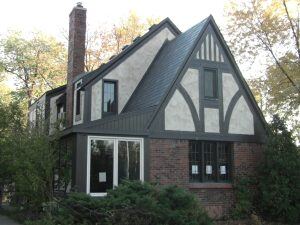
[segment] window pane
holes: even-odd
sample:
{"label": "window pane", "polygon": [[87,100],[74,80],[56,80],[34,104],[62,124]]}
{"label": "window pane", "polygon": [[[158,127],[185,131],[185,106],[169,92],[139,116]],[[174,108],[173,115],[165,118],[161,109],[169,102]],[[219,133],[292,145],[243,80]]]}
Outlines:
{"label": "window pane", "polygon": [[90,192],[93,193],[97,193],[106,192],[108,188],[109,189],[113,189],[113,160],[114,142],[111,140],[92,140],[91,143],[91,152],[90,175]]}
{"label": "window pane", "polygon": [[205,97],[212,98],[217,98],[218,93],[217,92],[217,76],[216,71],[212,70],[205,70],[204,73],[204,82],[205,88],[204,86],[205,93]]}
{"label": "window pane", "polygon": [[116,83],[114,82],[110,82],[106,81],[108,82],[104,82],[104,91],[103,102],[104,100],[103,108],[103,112],[116,112],[116,98],[115,100],[116,92]]}
{"label": "window pane", "polygon": [[119,141],[118,144],[118,183],[119,183],[124,179],[135,180],[139,180],[140,178],[140,142],[138,141]]}
{"label": "window pane", "polygon": [[81,97],[80,90],[77,90],[76,93],[76,115],[79,115],[80,114],[80,110],[81,106],[80,108],[81,101]]}
{"label": "window pane", "polygon": [[214,164],[215,164],[214,156],[215,152],[215,145],[214,143],[204,142],[204,177],[204,181],[213,181],[214,179],[214,174],[216,169]]}
{"label": "window pane", "polygon": [[200,145],[199,147],[199,142],[193,141],[189,143],[189,166],[190,182],[197,182],[201,181],[202,168],[201,167],[201,148],[198,148],[202,146]]}
{"label": "window pane", "polygon": [[218,172],[219,180],[222,181],[227,181],[229,180],[230,172],[230,148],[229,144],[225,143],[219,143],[218,148]]}

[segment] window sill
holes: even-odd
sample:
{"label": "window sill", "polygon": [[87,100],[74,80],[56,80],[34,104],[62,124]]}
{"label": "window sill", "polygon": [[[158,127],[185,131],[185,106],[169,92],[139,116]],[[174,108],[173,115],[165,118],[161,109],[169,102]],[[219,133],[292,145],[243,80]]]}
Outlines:
{"label": "window sill", "polygon": [[192,189],[232,189],[233,187],[231,183],[189,183],[189,188]]}

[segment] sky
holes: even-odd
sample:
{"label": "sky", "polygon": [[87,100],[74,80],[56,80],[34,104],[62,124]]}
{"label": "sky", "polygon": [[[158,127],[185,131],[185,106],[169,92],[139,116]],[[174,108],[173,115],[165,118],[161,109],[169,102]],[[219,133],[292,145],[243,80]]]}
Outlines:
{"label": "sky", "polygon": [[[224,15],[224,8],[229,0],[182,0],[180,1],[172,0],[93,0],[81,0],[82,4],[87,10],[87,25],[92,28],[104,25],[110,26],[118,22],[122,18],[126,17],[132,9],[142,18],[151,17],[158,17],[162,19],[169,17],[177,26],[182,32],[199,22],[211,14],[221,29],[225,27],[226,19]],[[65,41],[64,35],[68,29],[69,17],[69,13],[79,0],[8,0],[1,1],[0,18],[0,37],[6,33],[10,29],[14,30],[18,29],[27,33],[34,31],[41,31],[54,36],[60,40]],[[246,78],[249,77],[249,71],[241,65],[239,65]],[[11,87],[14,82],[9,82]]]}
{"label": "sky", "polygon": [[[94,0],[81,0],[82,4],[87,10],[87,22],[91,27],[103,24],[114,24],[122,17],[126,17],[130,10],[134,10],[140,17],[158,17],[162,19],[168,17],[183,31],[192,26],[211,14],[215,17],[216,22],[220,25],[224,25],[223,11],[226,0],[185,0],[183,1],[169,0]],[[79,0],[8,0],[6,1],[1,1],[0,24],[0,34],[5,32],[9,29],[18,29],[26,31],[40,30],[60,38],[62,30],[66,30],[68,27],[69,13]]]}

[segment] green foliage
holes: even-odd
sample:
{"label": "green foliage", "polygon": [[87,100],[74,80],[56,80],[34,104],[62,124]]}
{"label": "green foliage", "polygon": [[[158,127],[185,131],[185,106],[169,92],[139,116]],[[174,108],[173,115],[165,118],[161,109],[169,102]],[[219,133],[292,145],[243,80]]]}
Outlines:
{"label": "green foliage", "polygon": [[292,142],[294,141],[291,137],[291,133],[287,129],[285,123],[276,116],[275,116],[270,127],[272,133],[269,135],[268,142],[264,154],[264,161],[260,169],[259,186],[260,201],[258,206],[263,214],[267,217],[272,219],[276,219],[281,221],[294,222],[300,221],[300,149]]}
{"label": "green foliage", "polygon": [[4,71],[4,76],[10,80],[14,78],[17,82],[18,94],[26,100],[30,102],[38,97],[48,90],[60,85],[65,82],[66,69],[67,63],[67,52],[65,46],[61,43],[57,41],[54,37],[48,36],[40,32],[33,33],[27,38],[20,30],[7,33],[9,34],[0,40],[0,71]]}
{"label": "green foliage", "polygon": [[[268,1],[262,0],[247,0],[241,1],[235,0],[231,0],[226,11],[227,19],[226,33],[228,34],[229,44],[237,60],[248,66],[252,77],[249,81],[250,86],[256,99],[265,115],[270,116],[278,114],[287,121],[291,128],[294,136],[300,141],[300,127],[299,122],[300,110],[299,106],[300,102],[300,66],[299,23],[299,17],[297,13],[300,6],[298,0],[272,0]],[[260,65],[260,68],[253,66],[253,63]]]}
{"label": "green foliage", "polygon": [[107,196],[103,198],[96,198],[80,193],[72,193],[65,199],[59,202],[60,207],[52,212],[53,217],[50,219],[56,224],[86,224],[121,225],[148,225],[152,224],[161,225],[207,225],[212,223],[210,219],[200,205],[198,200],[191,194],[180,188],[172,186],[161,187],[147,183],[142,183],[138,181],[125,181],[113,190],[109,191]]}
{"label": "green foliage", "polygon": [[0,187],[4,187],[11,197],[11,202],[22,208],[31,210],[32,211],[39,211],[43,202],[47,202],[52,199],[52,189],[53,169],[56,163],[54,151],[57,147],[55,142],[51,141],[48,136],[34,130],[28,130],[24,122],[24,116],[20,108],[17,103],[4,104],[0,102]]}
{"label": "green foliage", "polygon": [[254,202],[254,191],[253,186],[255,182],[252,178],[246,177],[244,177],[236,181],[235,187],[236,203],[234,208],[232,212],[232,217],[235,219],[242,219],[249,218],[249,216],[253,213],[254,207],[253,200]]}

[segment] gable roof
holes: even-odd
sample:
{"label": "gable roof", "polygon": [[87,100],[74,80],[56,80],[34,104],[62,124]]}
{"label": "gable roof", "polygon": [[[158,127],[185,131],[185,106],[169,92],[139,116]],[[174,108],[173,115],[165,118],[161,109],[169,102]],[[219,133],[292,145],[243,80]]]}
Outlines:
{"label": "gable roof", "polygon": [[168,91],[177,77],[180,70],[185,63],[190,53],[194,48],[195,43],[197,42],[197,38],[204,29],[209,17],[202,21],[178,36],[174,39],[165,43],[165,44],[154,60],[153,64],[152,64],[142,80],[125,107],[123,111],[126,112],[140,110],[144,110],[150,107],[157,106],[161,101]]}
{"label": "gable roof", "polygon": [[74,83],[80,79],[82,79],[82,86],[85,86],[91,82],[99,76],[103,76],[106,74],[116,66],[123,62],[127,57],[131,55],[139,46],[144,44],[148,39],[150,37],[161,30],[163,28],[167,27],[171,28],[170,31],[176,36],[180,34],[181,34],[181,32],[173,22],[167,17],[158,24],[156,25],[152,25],[149,29],[149,31],[142,36],[135,39],[131,45],[123,47],[123,51],[119,53],[119,54],[115,56],[108,62],[104,64],[103,64],[97,69],[88,73],[84,73],[77,76],[73,81],[73,83]]}
{"label": "gable roof", "polygon": [[265,128],[267,128],[267,124],[263,115],[255,99],[236,62],[214,19],[211,15],[199,23],[165,44],[154,60],[154,62],[149,69],[124,108],[123,112],[127,112],[139,110],[140,111],[145,110],[150,107],[156,107],[156,109],[148,123],[147,128],[151,124],[175,83],[185,65],[201,37],[207,26],[211,24],[220,38],[221,44],[224,48],[241,84],[249,98],[254,109]]}

